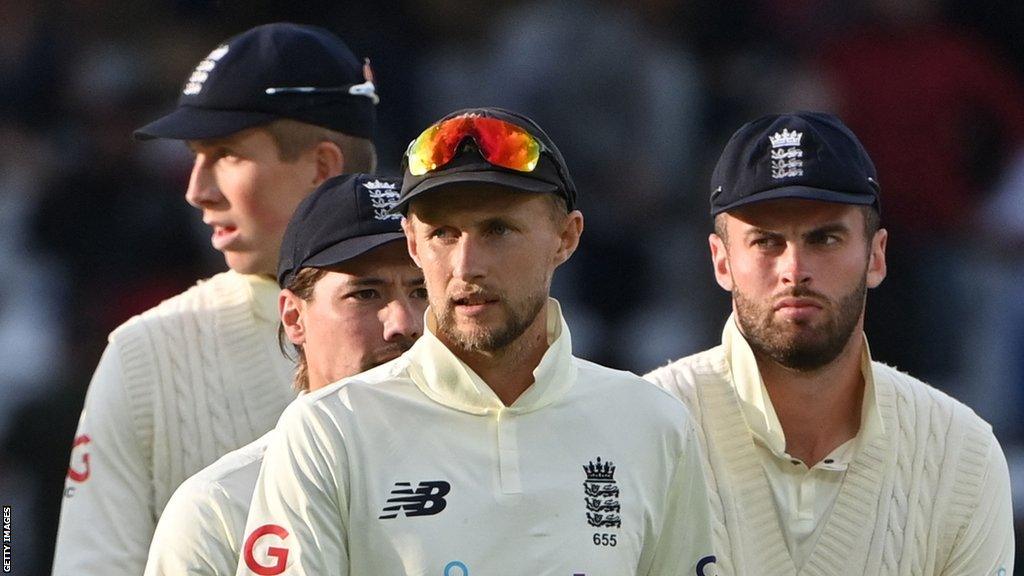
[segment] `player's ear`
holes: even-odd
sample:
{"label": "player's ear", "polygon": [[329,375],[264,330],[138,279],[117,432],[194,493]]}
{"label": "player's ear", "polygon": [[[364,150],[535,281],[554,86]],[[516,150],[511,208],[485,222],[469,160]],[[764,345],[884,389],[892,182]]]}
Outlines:
{"label": "player's ear", "polygon": [[410,217],[403,217],[401,221],[401,225],[406,237],[408,253],[415,264],[418,268],[422,268],[420,257],[418,253],[418,245],[413,224]]}
{"label": "player's ear", "polygon": [[886,257],[887,235],[887,230],[883,228],[876,231],[872,239],[866,281],[867,288],[874,288],[880,285],[886,276],[887,270]]}
{"label": "player's ear", "polygon": [[316,168],[314,186],[318,186],[326,179],[345,173],[346,164],[344,155],[340,148],[336,143],[328,141],[320,141],[312,150]]}
{"label": "player's ear", "polygon": [[725,239],[721,238],[717,233],[711,233],[708,238],[713,266],[716,280],[720,287],[727,291],[731,292],[733,288],[733,282],[727,248]]}
{"label": "player's ear", "polygon": [[284,328],[285,333],[292,344],[297,345],[305,345],[304,314],[306,303],[290,290],[284,289],[280,292],[279,299],[279,311],[281,322]]}
{"label": "player's ear", "polygon": [[567,261],[572,255],[578,247],[584,226],[584,219],[582,213],[578,210],[573,210],[567,214],[562,222],[561,229],[559,236],[559,246],[555,256],[555,265],[557,266]]}

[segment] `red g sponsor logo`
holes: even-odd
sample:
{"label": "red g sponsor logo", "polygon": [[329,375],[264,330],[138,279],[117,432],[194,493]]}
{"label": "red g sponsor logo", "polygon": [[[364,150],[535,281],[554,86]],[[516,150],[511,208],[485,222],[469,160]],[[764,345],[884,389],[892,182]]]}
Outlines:
{"label": "red g sponsor logo", "polygon": [[271,546],[267,548],[266,555],[274,560],[273,564],[267,565],[260,564],[253,555],[253,550],[258,540],[265,536],[272,535],[284,540],[289,536],[288,530],[278,525],[268,524],[255,529],[246,540],[244,548],[244,557],[247,567],[253,572],[261,576],[274,576],[282,573],[285,569],[289,552],[287,548]]}
{"label": "red g sponsor logo", "polygon": [[91,440],[88,435],[81,435],[75,438],[72,448],[72,462],[68,469],[67,477],[71,480],[79,483],[84,482],[89,478],[90,474],[89,454],[86,446]]}

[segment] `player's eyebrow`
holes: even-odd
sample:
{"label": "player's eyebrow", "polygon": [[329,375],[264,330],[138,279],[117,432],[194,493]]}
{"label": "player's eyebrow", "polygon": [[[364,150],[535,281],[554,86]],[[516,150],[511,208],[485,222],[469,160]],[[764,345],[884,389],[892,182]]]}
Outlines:
{"label": "player's eyebrow", "polygon": [[374,277],[361,277],[354,279],[345,281],[344,284],[348,286],[356,287],[365,286],[378,286],[386,284],[385,279]]}
{"label": "player's eyebrow", "polygon": [[208,138],[192,140],[186,140],[185,143],[188,149],[194,153],[197,153],[199,148],[213,148],[226,146],[229,141],[229,137],[215,137],[213,138]]}
{"label": "player's eyebrow", "polygon": [[[350,280],[345,280],[344,285],[351,287],[375,287],[389,284],[389,282],[384,279],[376,277],[360,277]],[[403,283],[405,286],[412,286],[424,284],[424,280],[423,276],[418,276]]]}
{"label": "player's eyebrow", "polygon": [[836,223],[827,224],[813,229],[802,234],[803,238],[819,237],[825,235],[835,233],[848,233],[850,229],[846,224],[838,222]]}
{"label": "player's eyebrow", "polygon": [[[834,233],[848,233],[850,229],[845,223],[837,222],[823,225],[812,229],[802,233],[800,237],[806,238]],[[766,237],[777,238],[784,237],[783,233],[758,227],[754,227],[744,232],[743,236],[746,238],[755,237]]]}
{"label": "player's eyebrow", "polygon": [[778,232],[758,227],[754,227],[745,231],[743,235],[744,238],[759,237],[769,237],[776,238],[783,237],[783,234]]}

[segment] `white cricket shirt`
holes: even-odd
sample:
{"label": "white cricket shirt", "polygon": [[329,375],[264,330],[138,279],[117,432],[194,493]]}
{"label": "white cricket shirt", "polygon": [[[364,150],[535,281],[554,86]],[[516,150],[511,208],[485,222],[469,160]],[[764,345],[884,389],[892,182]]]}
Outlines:
{"label": "white cricket shirt", "polygon": [[713,562],[707,497],[698,444],[689,416],[683,404],[632,374],[603,367],[572,357],[570,337],[556,301],[549,301],[549,348],[534,372],[535,382],[512,406],[505,407],[489,387],[434,336],[432,326],[403,357],[300,398],[287,409],[268,448],[248,518],[238,574],[429,575],[458,576],[504,574],[608,576],[694,574]]}

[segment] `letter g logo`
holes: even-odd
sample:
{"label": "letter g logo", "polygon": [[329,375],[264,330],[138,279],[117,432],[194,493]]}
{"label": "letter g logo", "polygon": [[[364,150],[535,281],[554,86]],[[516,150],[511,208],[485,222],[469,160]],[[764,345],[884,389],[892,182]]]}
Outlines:
{"label": "letter g logo", "polygon": [[699,560],[696,566],[696,576],[717,576],[718,574],[717,569],[715,565],[717,556],[711,555],[703,557]]}
{"label": "letter g logo", "polygon": [[285,569],[289,552],[287,548],[271,546],[267,548],[267,556],[275,559],[274,563],[270,566],[259,564],[252,553],[257,541],[262,537],[268,535],[276,536],[283,540],[287,538],[289,534],[287,530],[279,525],[267,524],[255,529],[246,540],[244,548],[244,557],[247,567],[253,572],[261,576],[273,576],[282,573]]}
{"label": "letter g logo", "polygon": [[83,434],[75,438],[72,448],[72,457],[78,454],[81,460],[82,468],[76,469],[73,462],[68,468],[67,477],[73,481],[81,483],[86,481],[90,476],[90,457],[88,452],[88,448],[79,448],[85,446],[91,442],[91,438],[87,435]]}

